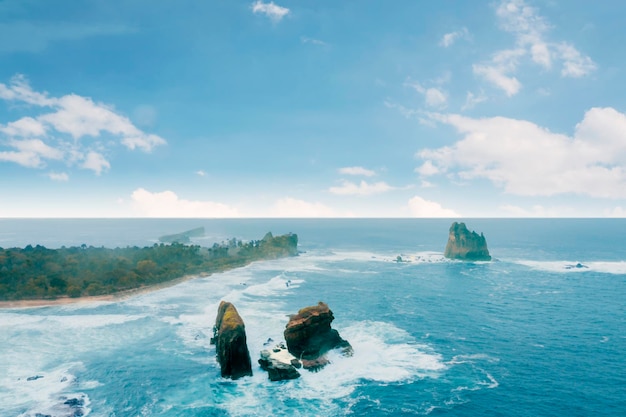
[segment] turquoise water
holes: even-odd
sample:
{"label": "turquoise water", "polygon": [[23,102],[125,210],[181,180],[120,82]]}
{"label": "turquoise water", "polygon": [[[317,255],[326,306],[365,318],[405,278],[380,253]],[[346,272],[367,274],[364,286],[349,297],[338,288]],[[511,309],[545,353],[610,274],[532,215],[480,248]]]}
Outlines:
{"label": "turquoise water", "polygon": [[[0,416],[74,415],[105,416],[394,416],[402,415],[489,416],[623,416],[626,409],[626,306],[626,220],[507,220],[467,219],[468,227],[485,234],[494,262],[464,263],[442,259],[450,220],[0,220],[0,248],[38,244],[53,247],[87,244],[97,246],[152,245],[158,236],[204,225],[208,236],[196,242],[207,245],[232,237],[257,240],[268,231],[299,233],[301,256],[259,263],[113,303],[98,303],[14,310],[0,309]],[[253,377],[233,381],[221,379],[210,338],[218,303],[223,299],[235,303],[245,322],[254,364],[267,338],[280,339],[289,314],[321,300],[329,304],[336,318],[333,325],[355,348],[354,358],[331,356],[332,364],[318,373],[305,373],[297,380],[272,384],[256,365]],[[412,262],[394,263],[398,254]],[[569,268],[580,261],[589,268]]]}

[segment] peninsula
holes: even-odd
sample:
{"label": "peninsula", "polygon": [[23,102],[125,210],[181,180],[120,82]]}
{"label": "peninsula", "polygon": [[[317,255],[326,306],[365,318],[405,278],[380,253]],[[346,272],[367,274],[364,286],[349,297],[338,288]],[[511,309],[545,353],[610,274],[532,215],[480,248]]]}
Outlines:
{"label": "peninsula", "polygon": [[177,243],[167,244],[155,244],[149,247],[103,248],[89,246],[49,249],[39,245],[20,248],[0,249],[0,301],[49,300],[121,294],[130,291],[146,289],[192,275],[204,275],[247,265],[251,262],[297,255],[298,236],[294,234],[277,236],[267,233],[263,239],[244,242],[235,238],[209,247]]}

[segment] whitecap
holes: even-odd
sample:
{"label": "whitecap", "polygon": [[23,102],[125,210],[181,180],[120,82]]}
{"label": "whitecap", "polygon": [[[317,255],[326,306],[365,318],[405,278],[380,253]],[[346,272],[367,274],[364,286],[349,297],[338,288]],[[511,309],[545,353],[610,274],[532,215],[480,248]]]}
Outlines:
{"label": "whitecap", "polygon": [[248,286],[243,292],[244,295],[251,296],[261,296],[265,297],[281,295],[284,292],[299,288],[300,284],[304,283],[304,280],[294,278],[292,279],[287,277],[283,274],[274,277],[267,282],[260,284]]}
{"label": "whitecap", "polygon": [[582,273],[591,271],[609,274],[621,275],[626,274],[626,261],[593,261],[589,262],[569,261],[545,261],[523,260],[516,260],[515,263],[526,266],[533,269],[551,272],[566,273]]}
{"label": "whitecap", "polygon": [[[84,417],[90,413],[90,400],[86,394],[75,390],[87,389],[79,385],[71,370],[83,368],[81,362],[67,364],[47,371],[36,370],[27,363],[23,363],[22,366],[9,368],[6,375],[0,381],[0,404],[13,408],[16,413],[21,412],[18,417],[31,417],[37,415],[51,415],[58,416],[73,415],[78,408]],[[88,381],[88,386],[94,387],[98,381]],[[76,399],[76,404],[72,405],[72,399]],[[11,413],[11,408],[5,410]]]}
{"label": "whitecap", "polygon": [[446,363],[452,365],[468,363],[474,363],[480,361],[485,361],[493,363],[499,362],[499,359],[490,356],[485,354],[477,353],[479,354],[463,354],[454,356],[451,360]]}

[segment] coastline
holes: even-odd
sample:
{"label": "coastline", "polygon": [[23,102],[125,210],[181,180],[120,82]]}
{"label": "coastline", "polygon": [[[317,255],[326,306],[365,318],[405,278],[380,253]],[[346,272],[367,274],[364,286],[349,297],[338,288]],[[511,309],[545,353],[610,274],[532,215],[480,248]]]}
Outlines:
{"label": "coastline", "polygon": [[[183,282],[194,279],[207,277],[216,272],[224,272],[229,269],[225,269],[217,271],[186,275],[182,277],[152,285],[140,287],[109,294],[90,296],[84,296],[72,298],[70,297],[61,297],[54,299],[29,299],[9,301],[0,301],[0,309],[18,309],[56,306],[78,304],[87,304],[95,302],[117,302],[125,300],[134,296],[143,294],[174,286]],[[244,267],[250,264],[245,264],[236,268]]]}

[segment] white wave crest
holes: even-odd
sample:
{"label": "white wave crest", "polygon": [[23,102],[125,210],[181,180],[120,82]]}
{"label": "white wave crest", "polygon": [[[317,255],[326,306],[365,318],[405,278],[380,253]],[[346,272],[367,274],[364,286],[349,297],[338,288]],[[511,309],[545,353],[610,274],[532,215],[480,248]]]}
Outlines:
{"label": "white wave crest", "polygon": [[280,295],[286,291],[292,290],[298,288],[305,280],[288,278],[283,274],[281,274],[272,278],[270,281],[260,284],[248,286],[243,292],[245,295],[260,296],[266,297]]}
{"label": "white wave crest", "polygon": [[[232,416],[257,415],[316,415],[333,416],[340,412],[338,403],[333,400],[348,397],[358,385],[368,381],[384,384],[405,383],[424,378],[437,378],[446,368],[441,356],[426,345],[416,343],[413,337],[405,331],[388,323],[372,321],[362,321],[338,329],[342,337],[350,342],[354,349],[354,355],[346,358],[337,351],[332,351],[327,354],[331,364],[316,373],[301,370],[299,379],[277,383],[268,382],[266,373],[260,369],[254,369],[254,375],[234,382],[226,381],[221,406]],[[263,341],[253,340],[260,336],[257,332],[248,335],[250,346],[260,346]],[[251,349],[253,363],[259,352]],[[287,404],[297,404],[296,408],[287,406],[282,407]]]}
{"label": "white wave crest", "polygon": [[[71,368],[82,367],[82,363],[70,363],[51,370],[34,372],[26,366],[22,368],[12,367],[0,381],[0,405],[12,407],[18,417],[32,417],[40,415],[64,416],[75,415],[79,409],[82,416],[87,416],[91,411],[89,407],[90,403],[89,397],[84,393],[75,391],[78,387],[76,378],[71,372]],[[87,386],[95,386],[97,381],[87,381]],[[7,412],[12,412],[8,407]],[[72,400],[77,402],[72,404]]]}
{"label": "white wave crest", "polygon": [[612,261],[614,262],[604,261],[581,262],[577,261],[544,261],[522,260],[515,261],[515,263],[526,266],[533,269],[551,272],[568,273],[582,273],[591,271],[609,274],[621,275],[626,274],[626,261]]}

